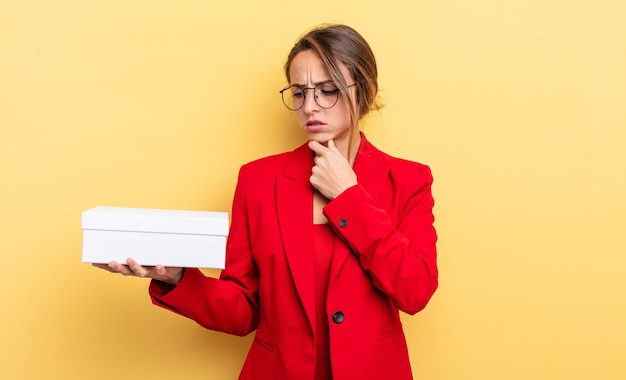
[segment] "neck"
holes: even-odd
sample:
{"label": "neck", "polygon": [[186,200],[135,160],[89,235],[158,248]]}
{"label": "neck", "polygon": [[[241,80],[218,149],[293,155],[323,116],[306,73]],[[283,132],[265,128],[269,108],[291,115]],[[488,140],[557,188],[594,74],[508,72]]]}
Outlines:
{"label": "neck", "polygon": [[344,156],[349,162],[351,166],[353,166],[361,141],[361,136],[358,130],[354,132],[354,133],[340,150]]}

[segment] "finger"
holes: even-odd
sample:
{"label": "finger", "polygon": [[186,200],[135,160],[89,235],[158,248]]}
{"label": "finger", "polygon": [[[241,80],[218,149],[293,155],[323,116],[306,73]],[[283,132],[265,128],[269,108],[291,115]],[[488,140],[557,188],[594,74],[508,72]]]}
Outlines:
{"label": "finger", "polygon": [[138,262],[131,258],[128,258],[127,261],[128,268],[136,275],[140,277],[144,277],[147,275],[148,271],[143,267],[137,263]]}
{"label": "finger", "polygon": [[105,264],[110,272],[122,274],[125,275],[129,275],[133,273],[128,269],[128,267],[119,263],[115,261],[112,261],[107,264]]}
{"label": "finger", "polygon": [[105,264],[103,263],[92,263],[92,266],[101,269],[108,271],[106,272],[122,274],[125,269],[125,267],[124,266],[117,263],[114,264],[110,263]]}
{"label": "finger", "polygon": [[334,140],[330,139],[328,142],[328,148],[333,151],[338,152],[338,150],[335,145],[334,142]]}
{"label": "finger", "polygon": [[112,261],[107,264],[107,265],[112,271],[117,272],[119,273],[123,271],[124,267],[123,265],[115,261]]}
{"label": "finger", "polygon": [[162,276],[166,274],[166,269],[163,265],[159,264],[155,266],[155,271],[157,275]]}
{"label": "finger", "polygon": [[319,155],[323,154],[326,150],[327,148],[325,147],[320,143],[316,141],[310,141],[308,145],[310,149],[314,152]]}

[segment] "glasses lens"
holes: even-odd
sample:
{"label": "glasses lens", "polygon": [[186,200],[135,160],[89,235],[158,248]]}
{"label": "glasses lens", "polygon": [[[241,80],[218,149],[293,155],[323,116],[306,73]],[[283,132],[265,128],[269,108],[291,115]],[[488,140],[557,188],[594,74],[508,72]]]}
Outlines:
{"label": "glasses lens", "polygon": [[301,108],[304,103],[304,96],[305,98],[304,90],[296,86],[292,86],[285,89],[281,92],[283,102],[288,109],[293,110],[297,110]]}
{"label": "glasses lens", "polygon": [[316,86],[315,91],[315,100],[319,106],[326,109],[331,108],[335,105],[338,99],[339,90],[336,86],[331,83],[324,83]]}
{"label": "glasses lens", "polygon": [[281,92],[283,102],[288,109],[296,111],[303,107],[307,95],[306,91],[314,91],[313,95],[316,103],[322,108],[326,109],[331,108],[338,102],[339,90],[333,83],[323,83],[318,85],[314,88],[304,88],[297,86],[291,86],[284,89]]}

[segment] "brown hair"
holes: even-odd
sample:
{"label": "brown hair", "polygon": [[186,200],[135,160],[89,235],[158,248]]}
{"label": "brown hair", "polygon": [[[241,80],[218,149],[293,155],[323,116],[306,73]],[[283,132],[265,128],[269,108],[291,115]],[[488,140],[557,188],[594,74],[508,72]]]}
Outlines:
{"label": "brown hair", "polygon": [[[369,45],[361,35],[349,26],[337,24],[326,24],[314,28],[299,38],[291,50],[284,67],[287,80],[290,84],[290,69],[292,61],[298,53],[307,50],[314,50],[321,59],[329,74],[331,79],[337,86],[341,92],[347,96],[349,105],[352,125],[351,136],[358,127],[358,121],[371,111],[381,109],[382,105],[378,98],[377,66],[374,55]],[[340,69],[340,64],[343,64],[357,84],[356,89],[356,102],[352,98],[347,88],[354,83],[349,83]]]}

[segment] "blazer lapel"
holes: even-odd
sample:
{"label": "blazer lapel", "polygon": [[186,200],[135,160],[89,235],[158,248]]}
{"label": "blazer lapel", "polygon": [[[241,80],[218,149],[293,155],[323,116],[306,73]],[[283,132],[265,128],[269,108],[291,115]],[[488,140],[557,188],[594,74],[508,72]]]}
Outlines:
{"label": "blazer lapel", "polygon": [[277,177],[276,192],[276,201],[279,225],[289,268],[302,304],[313,330],[315,326],[314,262],[313,239],[313,229],[312,225],[313,215],[312,205],[313,191],[309,181],[313,164],[313,155],[306,144],[290,153],[282,173]]}
{"label": "blazer lapel", "polygon": [[[376,202],[381,196],[385,186],[388,185],[388,177],[389,169],[384,155],[365,139],[365,135],[361,135],[362,140],[356,158],[354,166],[354,170],[357,175],[358,182],[372,198]],[[340,239],[336,239],[335,248],[331,265],[329,288],[332,285],[334,280],[344,263],[351,253],[348,245]]]}
{"label": "blazer lapel", "polygon": [[[309,181],[313,164],[313,154],[305,143],[290,153],[282,172],[278,176],[276,186],[276,200],[279,226],[287,260],[296,288],[312,329],[316,327],[315,312],[315,296],[314,289],[315,283],[313,237],[313,189]],[[354,167],[359,184],[377,201],[388,183],[387,179],[389,170],[383,154],[368,142],[362,134],[362,141],[357,156]],[[339,239],[335,239],[335,247],[331,265],[329,289],[346,259],[351,255],[349,246]]]}

